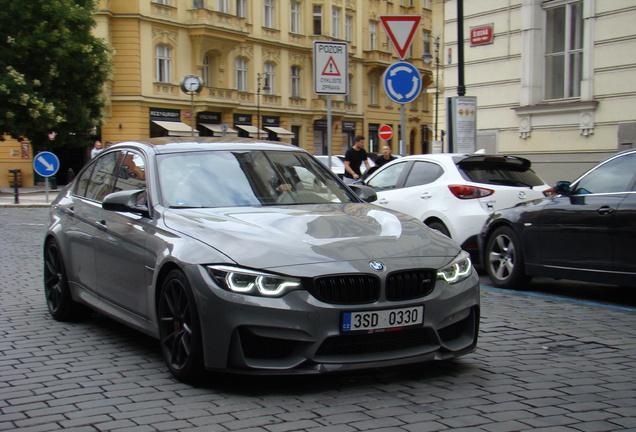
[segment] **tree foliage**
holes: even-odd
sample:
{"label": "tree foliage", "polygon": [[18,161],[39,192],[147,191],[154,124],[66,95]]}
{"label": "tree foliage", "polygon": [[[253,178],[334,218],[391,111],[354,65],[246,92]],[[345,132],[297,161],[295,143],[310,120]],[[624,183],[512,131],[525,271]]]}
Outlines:
{"label": "tree foliage", "polygon": [[[17,138],[28,138],[37,149],[59,145],[69,146],[86,145],[87,139],[100,124],[104,105],[103,87],[110,74],[110,52],[106,42],[91,34],[95,23],[96,0],[30,0],[26,1],[0,0],[0,107],[0,135],[4,133]],[[57,139],[50,143],[48,135],[51,131],[57,133]]]}

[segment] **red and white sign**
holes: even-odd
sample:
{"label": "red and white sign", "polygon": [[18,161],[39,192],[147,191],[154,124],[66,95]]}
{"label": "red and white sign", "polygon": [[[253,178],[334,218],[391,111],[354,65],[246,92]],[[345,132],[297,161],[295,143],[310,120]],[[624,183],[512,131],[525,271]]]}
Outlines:
{"label": "red and white sign", "polygon": [[477,46],[482,45],[489,44],[493,43],[494,28],[494,24],[489,24],[475,27],[471,27],[470,32],[470,42],[471,46]]}
{"label": "red and white sign", "polygon": [[380,16],[379,18],[393,45],[397,51],[400,59],[404,59],[406,57],[406,53],[412,42],[417,29],[421,20],[421,15],[386,15],[384,16]]}
{"label": "red and white sign", "polygon": [[391,126],[389,125],[382,125],[379,129],[378,133],[380,138],[384,140],[389,140],[391,139],[393,135],[393,131]]}

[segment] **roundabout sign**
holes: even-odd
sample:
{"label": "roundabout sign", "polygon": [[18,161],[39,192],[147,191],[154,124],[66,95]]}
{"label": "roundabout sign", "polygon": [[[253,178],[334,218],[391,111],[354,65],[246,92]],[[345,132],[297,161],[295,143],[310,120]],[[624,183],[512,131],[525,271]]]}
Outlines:
{"label": "roundabout sign", "polygon": [[403,104],[411,102],[418,97],[422,88],[422,80],[419,71],[411,64],[407,62],[397,62],[388,67],[385,72],[383,78],[383,82],[387,95],[395,102]]}

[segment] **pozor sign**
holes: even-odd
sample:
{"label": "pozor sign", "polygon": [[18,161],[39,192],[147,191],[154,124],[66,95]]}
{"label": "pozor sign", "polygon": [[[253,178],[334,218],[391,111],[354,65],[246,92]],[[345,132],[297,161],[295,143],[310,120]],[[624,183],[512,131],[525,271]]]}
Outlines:
{"label": "pozor sign", "polygon": [[316,94],[335,95],[344,95],[348,93],[348,48],[347,43],[339,42],[332,42],[314,41],[313,45],[314,59],[314,91]]}

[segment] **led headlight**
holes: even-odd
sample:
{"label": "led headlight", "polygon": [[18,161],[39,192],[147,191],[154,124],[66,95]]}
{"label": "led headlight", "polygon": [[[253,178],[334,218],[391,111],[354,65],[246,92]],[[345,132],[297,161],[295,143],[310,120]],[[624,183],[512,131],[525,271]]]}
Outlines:
{"label": "led headlight", "polygon": [[452,263],[438,271],[437,278],[445,280],[447,283],[452,284],[460,282],[470,276],[472,272],[472,265],[469,254],[465,251],[462,251],[453,261]]}
{"label": "led headlight", "polygon": [[255,296],[270,297],[281,297],[291,291],[302,288],[300,279],[275,275],[257,271],[228,266],[207,266],[208,270],[218,284],[223,288],[232,292]]}

